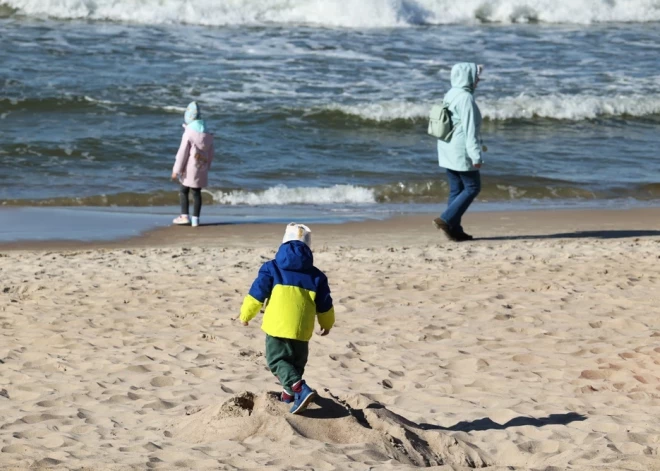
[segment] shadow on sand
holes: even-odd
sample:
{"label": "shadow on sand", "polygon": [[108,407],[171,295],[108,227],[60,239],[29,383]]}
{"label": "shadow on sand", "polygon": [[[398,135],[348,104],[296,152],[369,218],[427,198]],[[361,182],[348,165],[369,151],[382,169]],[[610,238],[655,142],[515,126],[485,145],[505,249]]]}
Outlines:
{"label": "shadow on sand", "polygon": [[[474,431],[501,430],[513,427],[528,426],[541,427],[549,425],[563,425],[586,420],[586,416],[573,412],[562,414],[552,414],[546,417],[537,418],[522,416],[514,418],[503,424],[499,424],[488,418],[461,422],[449,427],[445,427],[424,423],[418,424],[396,415],[400,422],[412,428],[423,430],[456,431],[470,432]],[[314,402],[319,408],[309,409],[301,413],[306,417],[320,419],[337,419],[352,416],[364,427],[372,428],[365,416],[364,409],[386,409],[383,405],[376,403],[370,404],[363,409],[354,408],[345,403],[337,402],[338,398],[325,398],[317,395]]]}
{"label": "shadow on sand", "polygon": [[583,238],[606,239],[616,239],[660,236],[660,231],[654,230],[600,230],[598,231],[579,231],[568,233],[563,233],[539,235],[523,235],[505,236],[483,237],[475,237],[474,240],[487,241],[501,241],[524,240],[562,239],[576,239]]}
{"label": "shadow on sand", "polygon": [[586,416],[573,412],[562,414],[552,414],[546,417],[538,418],[520,416],[512,419],[504,424],[499,424],[488,418],[478,419],[479,420],[461,422],[449,427],[445,427],[429,424],[419,424],[419,428],[426,430],[461,431],[465,432],[493,430],[501,430],[513,427],[527,426],[540,427],[548,425],[566,425],[573,422],[577,422],[587,420]]}

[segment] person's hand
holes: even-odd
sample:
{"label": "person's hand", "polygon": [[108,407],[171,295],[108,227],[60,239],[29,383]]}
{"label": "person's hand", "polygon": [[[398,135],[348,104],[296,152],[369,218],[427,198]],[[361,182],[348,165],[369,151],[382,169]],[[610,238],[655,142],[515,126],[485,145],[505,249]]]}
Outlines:
{"label": "person's hand", "polygon": [[249,324],[249,322],[243,321],[242,320],[242,325],[244,326],[248,326]]}
{"label": "person's hand", "polygon": [[473,164],[474,168],[479,169],[483,166],[482,165],[481,163],[477,164],[474,164],[474,166]]}
{"label": "person's hand", "polygon": [[171,180],[175,181],[177,179],[178,175],[176,172],[173,172],[171,176]]}
{"label": "person's hand", "polygon": [[318,333],[319,333],[320,336],[325,336],[329,334],[330,333],[330,329],[325,329],[321,328]]}

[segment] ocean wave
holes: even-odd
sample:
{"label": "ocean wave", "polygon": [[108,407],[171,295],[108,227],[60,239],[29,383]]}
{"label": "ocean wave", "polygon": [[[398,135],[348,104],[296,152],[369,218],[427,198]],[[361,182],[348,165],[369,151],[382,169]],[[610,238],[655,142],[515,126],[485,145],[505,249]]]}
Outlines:
{"label": "ocean wave", "polygon": [[85,97],[79,96],[62,96],[60,97],[48,97],[38,98],[34,97],[14,98],[0,98],[0,111],[16,111],[20,110],[31,111],[50,111],[48,110],[59,111],[65,109],[69,111],[76,111],[83,110],[90,107],[89,102]]}
{"label": "ocean wave", "polygon": [[577,121],[581,120],[612,117],[642,117],[660,114],[660,96],[636,95],[607,97],[591,95],[569,95],[561,94],[539,97],[523,94],[516,97],[507,97],[496,99],[486,99],[479,101],[480,108],[486,118],[493,120],[544,118],[552,119]]}
{"label": "ocean wave", "polygon": [[[607,198],[611,197],[628,196],[628,192],[637,192],[632,189],[622,189],[617,193],[610,193],[603,191],[594,191],[583,185],[566,181],[537,177],[503,176],[488,176],[483,184],[479,199],[484,202],[493,201],[538,200],[544,199],[559,200]],[[380,185],[374,188],[377,203],[394,203],[398,204],[421,203],[433,203],[444,202],[448,196],[449,189],[447,182],[443,179],[434,180],[401,182]]]}
{"label": "ocean wave", "polygon": [[219,2],[214,0],[76,0],[0,0],[0,5],[24,15],[65,19],[86,19],[133,22],[147,24],[180,23],[219,26],[223,25],[308,24],[329,27],[347,27],[364,28],[487,22],[508,23],[525,23],[532,22],[582,24],[610,22],[660,22],[660,0],[630,0],[624,1],[592,0],[466,0],[459,2],[452,0],[236,0]]}
{"label": "ocean wave", "polygon": [[[235,190],[203,190],[213,197],[213,204],[230,205],[263,206],[311,205],[321,206],[340,205],[411,204],[445,203],[448,194],[448,185],[443,178],[431,180],[396,182],[372,186],[340,185],[329,187],[289,187],[280,185],[259,191]],[[594,189],[588,185],[560,180],[537,177],[501,176],[487,176],[478,199],[483,202],[522,201],[527,200],[592,200],[626,198],[642,200],[654,200],[660,198],[660,183],[651,183],[622,187]]]}
{"label": "ocean wave", "polygon": [[[497,121],[533,119],[537,118],[576,121],[613,117],[629,117],[640,118],[660,115],[660,96],[636,95],[607,97],[591,95],[571,95],[559,94],[540,96],[522,94],[514,97],[490,98],[476,98],[484,119]],[[405,120],[418,120],[427,118],[430,110],[431,103],[422,104],[408,101],[390,101],[386,102],[349,105],[332,104],[306,111],[308,116],[326,116],[331,119],[339,114],[357,119],[382,123]]]}
{"label": "ocean wave", "polygon": [[[289,187],[281,185],[261,190],[221,189],[207,189],[202,192],[205,204],[233,206],[294,206],[351,207],[399,204],[444,204],[448,195],[448,186],[443,178],[432,180],[397,182],[371,186],[339,185],[328,187]],[[485,202],[529,201],[586,201],[628,199],[643,201],[655,201],[660,199],[660,182],[626,186],[594,189],[590,185],[538,177],[502,176],[489,176],[484,181],[478,201]],[[150,193],[127,192],[114,194],[105,194],[76,197],[56,197],[40,199],[15,199],[0,201],[1,206],[39,206],[60,207],[77,206],[124,207],[175,206],[178,201],[177,191],[155,191]]]}
{"label": "ocean wave", "polygon": [[[202,194],[206,204],[260,206],[315,205],[346,205],[373,204],[377,203],[375,189],[366,187],[347,185],[338,185],[323,188],[315,187],[290,187],[279,185],[263,190],[252,191],[236,189],[205,189]],[[47,206],[51,207],[86,206],[100,206],[104,207],[123,206],[141,207],[150,206],[169,206],[178,204],[178,193],[174,191],[156,191],[149,193],[123,192],[124,193],[92,195],[76,197],[57,197],[38,199],[9,199],[0,201],[0,205],[9,206]]]}
{"label": "ocean wave", "polygon": [[369,204],[376,203],[374,189],[350,185],[337,185],[325,188],[311,187],[303,187],[291,188],[283,185],[279,185],[262,191],[255,192],[240,190],[204,190],[212,195],[214,202],[218,204],[259,206],[264,205],[318,205],[341,204]]}
{"label": "ocean wave", "polygon": [[89,96],[69,95],[63,95],[54,97],[32,97],[10,98],[0,98],[0,112],[15,111],[48,112],[55,112],[66,113],[86,111],[88,112],[104,110],[105,111],[116,112],[118,111],[139,114],[142,112],[162,111],[168,113],[183,113],[186,107],[169,105],[124,103],[117,101],[98,99]]}
{"label": "ocean wave", "polygon": [[176,192],[155,191],[157,192],[145,193],[127,192],[112,194],[105,194],[71,197],[66,196],[36,199],[9,199],[0,201],[0,204],[4,206],[33,206],[56,207],[114,207],[116,206],[133,207],[165,206],[176,205],[178,201],[178,197]]}
{"label": "ocean wave", "polygon": [[[660,95],[622,95],[609,97],[584,94],[573,95],[557,94],[541,96],[523,94],[513,97],[487,98],[478,97],[477,101],[484,119],[494,121],[546,119],[576,121],[625,117],[639,119],[660,116]],[[249,109],[251,113],[265,113],[282,118],[293,115],[324,121],[343,123],[347,120],[364,121],[383,124],[405,121],[422,121],[428,118],[431,102],[423,103],[397,100],[392,101],[343,104],[333,103],[306,109],[289,108],[285,109],[253,107]],[[121,112],[137,115],[157,111],[169,114],[183,113],[185,108],[177,105],[124,103],[85,96],[66,95],[57,97],[27,98],[0,98],[0,113],[20,111],[73,113],[78,112]]]}

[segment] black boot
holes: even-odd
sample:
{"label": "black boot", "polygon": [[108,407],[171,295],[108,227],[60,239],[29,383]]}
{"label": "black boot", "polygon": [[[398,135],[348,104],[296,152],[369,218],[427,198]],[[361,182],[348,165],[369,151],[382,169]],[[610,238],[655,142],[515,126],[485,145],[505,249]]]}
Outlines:
{"label": "black boot", "polygon": [[448,224],[440,218],[438,217],[433,220],[433,222],[436,228],[443,231],[447,237],[449,239],[453,241],[460,241],[456,238],[456,234],[453,232]]}
{"label": "black boot", "polygon": [[474,240],[473,236],[468,234],[461,230],[462,231],[459,231],[455,232],[454,236],[456,241],[465,241]]}

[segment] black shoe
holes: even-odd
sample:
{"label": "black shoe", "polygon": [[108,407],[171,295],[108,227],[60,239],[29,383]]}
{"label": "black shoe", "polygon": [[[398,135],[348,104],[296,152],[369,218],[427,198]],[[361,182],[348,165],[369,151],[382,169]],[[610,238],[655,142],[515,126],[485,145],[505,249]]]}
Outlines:
{"label": "black shoe", "polygon": [[475,239],[473,237],[473,236],[466,233],[462,231],[460,231],[454,235],[456,241],[467,241]]}
{"label": "black shoe", "polygon": [[433,223],[437,229],[441,230],[446,234],[447,238],[453,241],[460,241],[457,239],[457,235],[453,232],[448,224],[440,218],[434,218]]}
{"label": "black shoe", "polygon": [[456,237],[462,240],[473,240],[474,238],[469,234],[464,231],[462,227],[457,231],[456,232]]}

